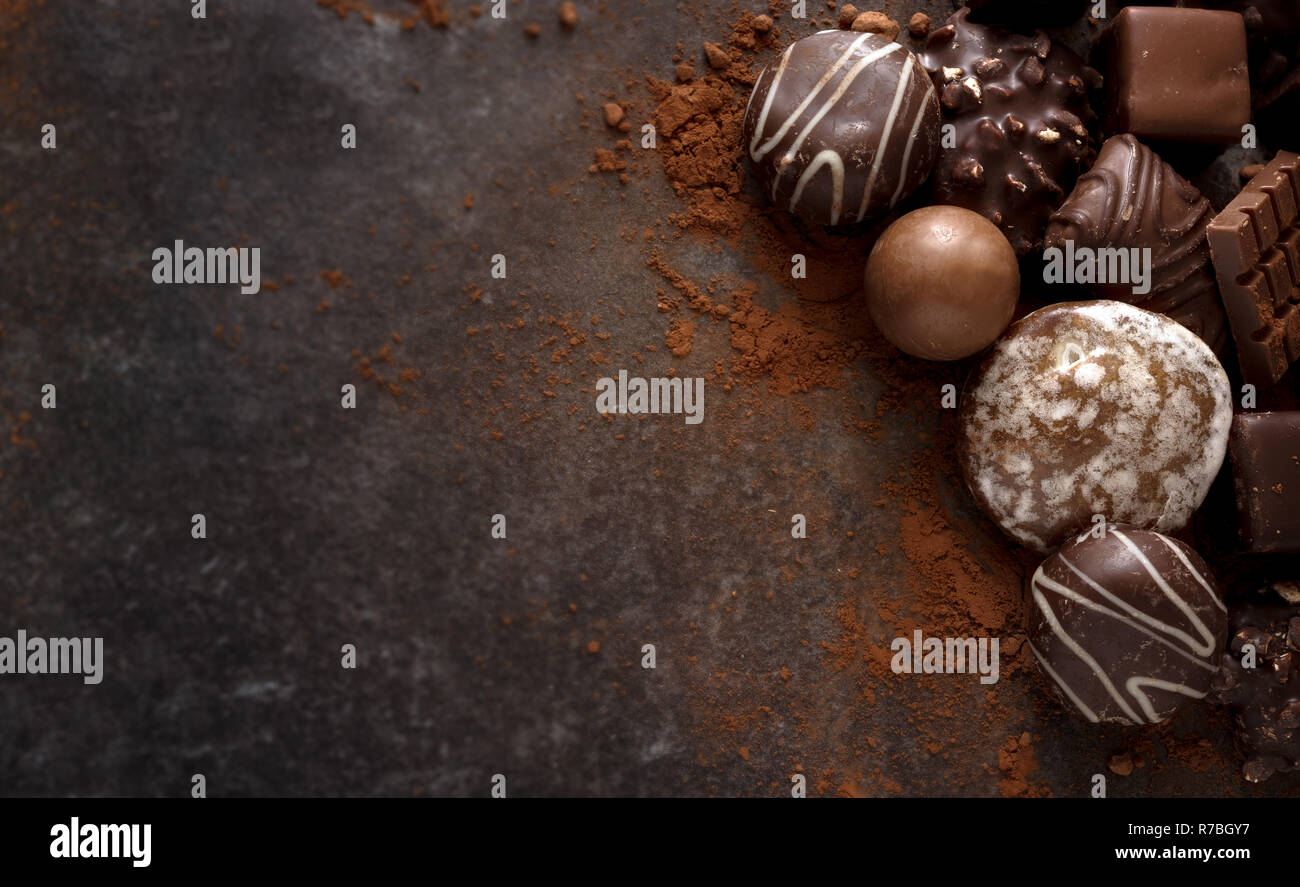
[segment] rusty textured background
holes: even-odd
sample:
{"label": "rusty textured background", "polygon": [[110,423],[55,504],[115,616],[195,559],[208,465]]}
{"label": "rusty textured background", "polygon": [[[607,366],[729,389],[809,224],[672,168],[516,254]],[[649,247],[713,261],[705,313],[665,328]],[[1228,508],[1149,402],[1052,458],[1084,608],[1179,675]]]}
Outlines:
{"label": "rusty textured background", "polygon": [[[551,2],[513,3],[508,25],[462,15],[445,33],[343,21],[308,0],[212,2],[207,22],[192,22],[185,2],[48,3],[32,9],[0,68],[26,98],[6,110],[0,135],[0,414],[13,434],[0,447],[0,631],[106,638],[106,680],[96,688],[68,678],[6,678],[0,686],[0,795],[182,795],[201,771],[212,795],[486,794],[492,773],[507,773],[511,794],[785,794],[792,759],[814,772],[865,766],[843,758],[854,737],[873,736],[880,770],[906,794],[997,794],[997,746],[1026,728],[1038,734],[1036,781],[1059,795],[1079,794],[1124,740],[1042,712],[1041,688],[1025,673],[1005,679],[998,724],[988,725],[981,692],[955,713],[947,760],[923,753],[908,719],[906,682],[880,688],[868,707],[847,675],[821,679],[837,594],[822,578],[845,563],[861,569],[861,619],[888,645],[868,590],[890,594],[906,564],[896,546],[880,557],[873,546],[893,533],[893,504],[874,505],[886,469],[873,452],[906,462],[934,429],[900,420],[873,451],[835,421],[792,432],[791,404],[773,403],[769,433],[726,446],[727,428],[643,423],[625,439],[566,420],[566,409],[592,410],[589,395],[567,388],[530,432],[491,440],[478,397],[489,392],[490,367],[467,348],[464,283],[485,286],[480,321],[525,289],[549,310],[598,313],[615,343],[662,342],[665,321],[652,307],[662,281],[615,229],[644,223],[645,196],[673,200],[663,175],[641,176],[625,200],[585,169],[596,141],[582,133],[573,94],[617,91],[625,69],[671,79],[674,47],[724,37],[736,5],[584,4],[578,34],[559,32]],[[776,709],[746,757],[718,755],[691,669],[732,667],[760,675],[788,667],[815,710]],[[264,279],[295,274],[294,285],[245,297],[231,287],[153,287],[151,249],[181,237],[190,245],[260,245]],[[370,354],[401,332],[400,361],[424,372],[424,416],[365,386],[354,414],[338,409],[339,385],[358,381],[352,349]],[[1203,774],[1173,764],[1112,782],[1112,794],[1257,794],[1226,768]],[[830,524],[857,532],[815,532],[797,552],[806,566],[789,577],[788,518],[812,487]],[[744,259],[684,240],[670,246],[674,266],[698,275],[750,273]],[[956,488],[949,505],[979,549],[1003,543]],[[701,373],[730,352],[724,335],[701,333],[685,369]],[[1212,737],[1225,760],[1235,761],[1225,733],[1192,712],[1178,729]],[[485,255],[510,255],[510,290],[487,281]],[[353,300],[318,277],[322,269],[342,269],[363,297]],[[58,123],[58,151],[39,149],[39,123]],[[508,515],[508,544],[488,538],[488,517]],[[359,150],[339,150],[341,123],[358,125]],[[340,644],[358,645],[360,669],[339,668]],[[58,385],[58,410],[39,409],[40,385]],[[210,538],[191,541],[189,516],[206,514]],[[880,387],[868,374],[851,395],[871,404]],[[813,392],[799,402],[817,414],[838,395]],[[658,644],[658,669],[639,668],[641,644]],[[646,356],[649,375],[672,362],[664,349]],[[709,386],[706,405],[741,396]],[[896,5],[940,14],[947,1]],[[1293,792],[1300,781],[1277,779],[1267,793]],[[531,19],[544,27],[536,42],[520,34]]]}

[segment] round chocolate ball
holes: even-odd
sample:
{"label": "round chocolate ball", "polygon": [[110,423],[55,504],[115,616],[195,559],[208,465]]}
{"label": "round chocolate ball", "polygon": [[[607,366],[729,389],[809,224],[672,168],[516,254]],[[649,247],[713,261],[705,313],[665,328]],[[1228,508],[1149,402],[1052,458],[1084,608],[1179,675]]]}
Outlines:
{"label": "round chocolate ball", "polygon": [[930,206],[910,212],[886,228],[869,255],[865,273],[865,288],[868,311],[880,332],[900,350],[917,357],[936,361],[953,360],[975,354],[992,343],[1009,325],[1019,297],[1019,267],[1013,248],[996,226],[978,213],[955,206]]}
{"label": "round chocolate ball", "polygon": [[1205,562],[1184,543],[1155,532],[1114,526],[1075,537],[1039,567],[1028,584],[1028,646],[1064,705],[1093,723],[1137,724],[1162,722],[1188,701],[1203,698],[1211,688],[1227,632],[1227,612]]}
{"label": "round chocolate ball", "polygon": [[1232,393],[1227,375],[1208,345],[1171,319],[1118,301],[1059,303],[1033,312],[1012,325],[983,362],[961,405],[961,463],[970,492],[986,514],[1017,542],[1045,554],[1101,514],[1111,521],[1169,533],[1185,526],[1206,495],[1224,460],[1233,413]]}
{"label": "round chocolate ball", "polygon": [[939,150],[939,106],[932,82],[912,52],[873,33],[831,30],[804,37],[789,46],[778,61],[765,67],[756,81],[744,117],[743,140],[755,177],[776,205],[816,225],[854,224],[890,209],[925,180],[934,164]]}

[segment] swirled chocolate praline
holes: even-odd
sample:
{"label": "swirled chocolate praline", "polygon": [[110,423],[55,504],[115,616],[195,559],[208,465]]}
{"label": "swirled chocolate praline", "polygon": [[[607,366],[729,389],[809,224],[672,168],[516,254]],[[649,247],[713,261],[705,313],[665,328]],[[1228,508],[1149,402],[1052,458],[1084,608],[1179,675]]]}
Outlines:
{"label": "swirled chocolate praline", "polygon": [[1184,543],[1155,532],[1112,526],[1095,534],[1089,530],[1066,544],[1035,571],[1028,586],[1028,641],[1031,652],[1063,703],[1089,722],[1127,725],[1162,722],[1188,702],[1206,697],[1217,674],[1228,622],[1227,612],[1209,569],[1201,558]]}
{"label": "swirled chocolate praline", "polygon": [[834,226],[858,223],[888,211],[918,187],[929,174],[938,152],[939,110],[933,86],[915,56],[904,47],[870,32],[824,31],[796,41],[759,75],[747,105],[743,130],[744,148],[754,175],[773,203],[812,224]]}
{"label": "swirled chocolate praline", "polygon": [[1098,249],[1150,250],[1150,275],[1146,293],[1136,294],[1131,282],[1092,283],[1096,297],[1128,302],[1175,319],[1205,341],[1218,354],[1222,354],[1228,338],[1227,316],[1218,289],[1206,231],[1214,214],[1212,204],[1156,154],[1129,134],[1114,136],[1104,144],[1092,169],[1081,177],[1069,197],[1049,221],[1044,242],[1045,249]]}

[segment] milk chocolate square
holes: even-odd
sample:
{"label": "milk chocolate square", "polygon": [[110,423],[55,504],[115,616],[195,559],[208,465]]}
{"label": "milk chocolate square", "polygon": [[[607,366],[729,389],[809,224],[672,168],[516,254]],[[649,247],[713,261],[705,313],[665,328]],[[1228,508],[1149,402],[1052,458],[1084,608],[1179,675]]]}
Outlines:
{"label": "milk chocolate square", "polygon": [[1106,81],[1107,107],[1106,125],[1108,133],[1129,133],[1146,140],[1228,144],[1242,140],[1242,128],[1251,121],[1251,102],[1245,22],[1239,13],[1228,11],[1130,6],[1122,10],[1106,33],[1107,76]]}

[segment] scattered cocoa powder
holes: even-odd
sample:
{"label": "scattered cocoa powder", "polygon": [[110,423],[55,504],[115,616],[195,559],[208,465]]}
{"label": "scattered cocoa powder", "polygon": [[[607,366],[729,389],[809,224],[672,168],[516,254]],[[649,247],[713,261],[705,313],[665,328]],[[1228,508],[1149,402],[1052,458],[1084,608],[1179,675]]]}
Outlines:
{"label": "scattered cocoa powder", "polygon": [[411,31],[421,19],[428,27],[435,29],[445,29],[451,25],[451,16],[447,6],[447,0],[406,0],[409,4],[416,7],[415,13],[407,13],[394,10],[377,10],[369,3],[364,0],[316,0],[318,6],[333,12],[341,19],[347,19],[349,15],[355,13],[367,24],[374,25],[377,19],[381,17],[397,22],[403,31]]}
{"label": "scattered cocoa powder", "polygon": [[897,37],[900,30],[899,24],[882,13],[873,11],[859,14],[852,22],[851,29],[856,32],[868,32],[878,34],[892,41]]}
{"label": "scattered cocoa powder", "polygon": [[560,4],[558,12],[559,21],[562,27],[568,30],[574,30],[577,26],[579,19],[574,3],[566,0]]}
{"label": "scattered cocoa powder", "polygon": [[716,43],[705,42],[703,45],[707,60],[710,67],[716,70],[725,70],[730,64],[730,58],[726,51]]}
{"label": "scattered cocoa powder", "polygon": [[998,784],[1000,793],[1005,797],[1042,797],[1050,794],[1042,786],[1037,786],[1030,781],[1030,776],[1039,769],[1033,750],[1031,735],[1023,732],[1019,737],[1011,737],[998,751],[998,768],[1004,774]]}
{"label": "scattered cocoa powder", "polygon": [[694,324],[681,319],[674,319],[671,323],[669,330],[665,337],[665,341],[671,352],[675,357],[682,358],[687,357],[691,352],[695,328]]}
{"label": "scattered cocoa powder", "polygon": [[[862,489],[898,528],[873,539],[836,524],[837,507],[820,492],[817,467],[774,463],[772,476],[808,471],[797,486],[811,525],[861,542],[862,554],[850,563],[808,564],[795,555],[772,584],[758,590],[769,598],[800,572],[813,571],[829,594],[814,607],[832,620],[831,636],[811,635],[802,645],[820,654],[820,667],[783,650],[764,661],[758,651],[741,662],[720,661],[696,623],[664,622],[678,629],[701,763],[733,767],[737,755],[806,773],[815,792],[849,796],[912,793],[916,786],[901,776],[920,753],[951,776],[953,792],[1035,797],[1051,793],[1038,776],[1033,720],[1024,719],[1024,686],[1038,687],[1034,701],[1044,719],[1065,717],[1042,687],[1023,636],[1023,585],[1037,558],[989,535],[964,506],[956,460],[956,418],[936,406],[940,385],[960,379],[963,366],[924,364],[901,355],[877,334],[859,305],[863,259],[884,223],[843,234],[810,229],[767,203],[747,182],[740,137],[744,107],[758,69],[782,49],[779,3],[764,16],[740,12],[729,34],[703,45],[699,74],[680,50],[643,78],[657,137],[655,154],[679,201],[648,208],[646,221],[618,234],[629,243],[643,243],[645,261],[664,281],[648,302],[623,309],[664,313],[663,340],[622,350],[585,316],[555,313],[523,292],[505,308],[484,308],[477,285],[466,284],[466,353],[490,367],[522,359],[519,375],[500,374],[489,392],[467,388],[463,397],[481,416],[485,442],[534,427],[562,391],[611,365],[635,365],[644,353],[664,349],[731,395],[710,405],[724,453],[747,435],[796,434],[828,422],[855,431],[884,480],[864,482]],[[988,688],[956,675],[943,680],[893,674],[888,641],[917,629],[931,635],[1000,637],[1002,682]],[[1234,775],[1201,740],[1161,728],[1145,732],[1128,752],[1136,766],[1168,760]],[[679,239],[743,257],[753,273],[698,278],[675,267],[671,245]],[[636,154],[604,143],[589,171],[627,175]],[[863,579],[863,564],[879,557],[903,564],[892,587],[876,587]],[[391,352],[359,356],[358,372],[386,387]],[[874,714],[904,711],[906,740],[870,728]],[[899,427],[923,441],[921,450],[897,454],[885,445]],[[615,417],[589,418],[570,412],[579,429],[623,427]],[[418,396],[433,380],[399,378],[403,399]],[[637,109],[639,80],[608,89]],[[790,275],[795,253],[805,256],[806,278]],[[838,11],[847,28],[862,16],[847,4]],[[1001,745],[986,738],[1021,730]]]}

